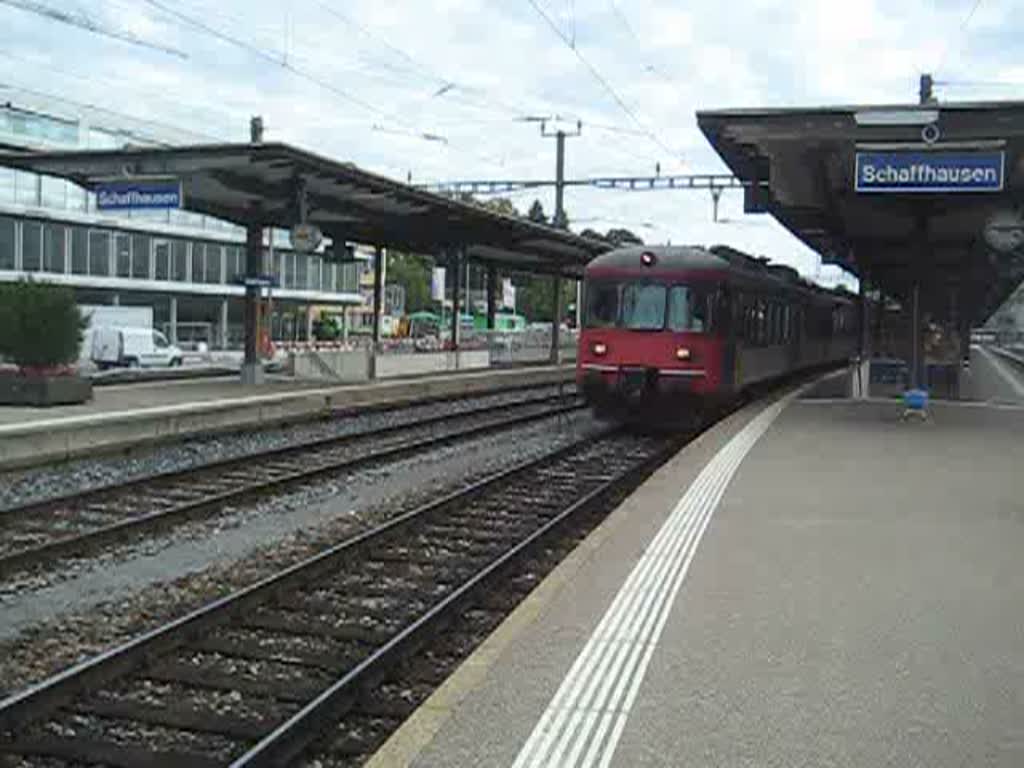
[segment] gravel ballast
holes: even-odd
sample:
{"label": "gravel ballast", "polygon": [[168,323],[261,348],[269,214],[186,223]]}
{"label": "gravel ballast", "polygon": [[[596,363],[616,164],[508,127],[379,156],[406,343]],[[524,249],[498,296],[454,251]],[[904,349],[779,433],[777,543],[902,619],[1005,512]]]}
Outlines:
{"label": "gravel ballast", "polygon": [[42,575],[7,585],[0,599],[0,694],[12,691],[223,594],[250,583],[427,500],[519,462],[543,455],[559,446],[597,432],[601,427],[584,413],[550,419],[449,446],[371,470],[335,477],[275,498],[176,530],[172,535],[127,547],[112,556],[69,564],[68,572]]}
{"label": "gravel ballast", "polygon": [[[559,393],[557,385],[532,388],[384,410],[369,411],[274,428],[199,437],[172,444],[150,447],[128,454],[115,454],[8,472],[0,474],[0,510],[32,502],[165,472],[187,470],[211,462],[284,447],[300,445],[309,441],[390,427],[444,414],[455,414],[486,406],[496,406]],[[563,392],[569,397],[576,389],[567,385]]]}

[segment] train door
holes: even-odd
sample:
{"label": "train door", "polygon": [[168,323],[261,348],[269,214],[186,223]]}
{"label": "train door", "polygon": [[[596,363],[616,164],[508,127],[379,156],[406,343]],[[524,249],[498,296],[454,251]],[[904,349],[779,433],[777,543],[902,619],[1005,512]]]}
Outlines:
{"label": "train door", "polygon": [[798,303],[791,297],[787,297],[783,306],[783,342],[786,346],[787,352],[787,371],[793,371],[800,366],[800,354],[798,312]]}
{"label": "train door", "polygon": [[721,378],[723,392],[736,392],[740,386],[740,379],[738,349],[738,329],[741,323],[740,293],[727,283],[722,283],[717,291],[718,305],[715,310],[718,334],[722,347]]}

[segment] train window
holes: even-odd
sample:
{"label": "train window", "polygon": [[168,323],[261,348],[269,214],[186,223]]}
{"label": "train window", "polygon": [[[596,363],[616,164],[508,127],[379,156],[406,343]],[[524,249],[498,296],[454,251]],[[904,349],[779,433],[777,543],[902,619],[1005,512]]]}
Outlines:
{"label": "train window", "polygon": [[766,302],[762,299],[758,299],[756,303],[756,335],[757,343],[761,345],[766,345],[769,340],[769,322]]}
{"label": "train window", "polygon": [[632,330],[662,330],[665,326],[666,302],[666,287],[660,284],[650,283],[634,283],[625,285],[622,292],[622,326]]}
{"label": "train window", "polygon": [[584,321],[585,326],[591,328],[612,327],[616,325],[619,313],[619,297],[620,285],[616,283],[596,281],[587,283],[586,310]]}
{"label": "train window", "polygon": [[670,288],[668,303],[668,329],[674,331],[705,332],[709,327],[708,306],[708,299],[702,292],[696,291],[688,286],[677,285]]}

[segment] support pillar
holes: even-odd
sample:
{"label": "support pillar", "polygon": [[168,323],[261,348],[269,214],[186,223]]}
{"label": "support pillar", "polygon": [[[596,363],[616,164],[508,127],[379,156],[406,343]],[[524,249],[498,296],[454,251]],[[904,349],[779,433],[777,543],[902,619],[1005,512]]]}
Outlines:
{"label": "support pillar", "polygon": [[486,326],[488,330],[494,330],[495,326],[496,306],[497,274],[497,269],[494,265],[489,265],[486,270]]}
{"label": "support pillar", "polygon": [[261,271],[263,250],[263,227],[258,224],[249,224],[246,231],[246,281],[243,318],[244,334],[244,358],[241,370],[241,382],[245,385],[260,384],[263,380],[263,368],[258,357],[258,343],[259,329],[258,306],[260,295],[260,287],[254,283]]}
{"label": "support pillar", "polygon": [[552,329],[550,357],[550,362],[557,365],[560,361],[560,322],[562,313],[561,276],[557,274],[552,278],[553,294],[553,306]]}
{"label": "support pillar", "polygon": [[460,296],[460,289],[463,261],[461,248],[454,250],[453,259],[453,274],[452,283],[453,287],[452,300],[451,337],[452,342],[451,347],[453,351],[457,351],[459,346],[460,334],[460,315],[461,311]]}
{"label": "support pillar", "polygon": [[923,383],[922,371],[923,357],[922,331],[921,326],[920,289],[919,277],[915,275],[915,280],[912,288],[911,309],[912,313],[911,322],[911,387],[915,389],[921,388]]}
{"label": "support pillar", "polygon": [[169,329],[168,337],[171,344],[177,345],[178,341],[177,327],[178,319],[178,301],[177,297],[173,295],[169,297]]}
{"label": "support pillar", "polygon": [[863,399],[869,397],[870,369],[869,318],[867,293],[868,289],[868,278],[866,272],[862,272],[859,282],[858,319],[858,349],[853,390],[855,398]]}
{"label": "support pillar", "polygon": [[383,264],[384,252],[382,248],[378,246],[375,250],[374,265],[374,273],[372,331],[371,337],[372,341],[370,355],[370,379],[376,379],[376,360],[379,350],[381,331],[381,318],[383,298],[383,290],[384,268]]}
{"label": "support pillar", "polygon": [[917,247],[914,252],[911,297],[911,387],[915,389],[926,388],[926,383],[921,310],[921,291],[924,267],[927,262],[928,252],[928,218],[926,212],[920,212],[917,217],[916,235],[917,239]]}
{"label": "support pillar", "polygon": [[226,350],[229,346],[229,298],[223,298],[220,305],[219,324],[219,337],[221,349]]}
{"label": "support pillar", "polygon": [[576,281],[575,326],[578,332],[581,330],[582,324],[582,280],[578,279]]}

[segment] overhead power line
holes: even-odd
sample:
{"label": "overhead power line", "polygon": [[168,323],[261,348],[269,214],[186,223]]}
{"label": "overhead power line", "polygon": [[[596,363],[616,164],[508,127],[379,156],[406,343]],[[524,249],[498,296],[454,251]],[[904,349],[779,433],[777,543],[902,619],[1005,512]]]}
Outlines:
{"label": "overhead power line", "polygon": [[564,33],[554,21],[540,6],[535,0],[527,0],[530,4],[544,20],[550,28],[575,55],[627,116],[640,128],[644,135],[670,156],[676,156],[674,152],[640,119],[636,113],[607,80],[585,56],[579,50],[572,39]]}
{"label": "overhead power line", "polygon": [[[454,148],[446,137],[421,130],[397,114],[389,112],[337,86],[325,79],[300,68],[285,58],[276,56],[257,46],[213,27],[200,20],[176,10],[160,0],[144,0],[147,4],[180,21],[196,28],[215,38],[240,48],[263,60],[281,68],[300,78],[305,80],[336,96],[340,99],[393,122],[407,129],[412,136]],[[473,152],[475,156],[490,163],[503,166],[504,162],[489,156]]]}
{"label": "overhead power line", "polygon": [[[983,1],[981,0],[974,0],[973,4],[961,23],[955,37],[957,43],[961,42],[962,38],[975,14]],[[936,71],[941,71],[945,63],[952,48],[953,40],[947,40]]]}
{"label": "overhead power line", "polygon": [[157,0],[143,0],[149,5],[220,40],[241,48],[266,61],[282,68],[301,78],[313,83],[350,103],[390,119],[395,119],[394,116],[364,100],[312,74],[299,69],[287,61],[285,57],[280,58],[254,45],[208,25],[202,21],[179,11]]}
{"label": "overhead power line", "polygon": [[[621,22],[623,26],[641,51],[646,50],[648,46],[640,37],[626,15],[618,6],[615,0],[609,0],[611,6],[614,12]],[[652,64],[648,64],[645,68],[646,71],[656,74],[660,78],[675,91],[681,98],[680,85],[676,80]]]}
{"label": "overhead power line", "polygon": [[0,4],[15,8],[64,24],[86,30],[95,34],[119,40],[123,42],[168,54],[184,59],[188,58],[187,54],[181,50],[144,39],[128,31],[116,28],[96,20],[81,12],[76,13],[51,6],[36,0],[0,0]]}
{"label": "overhead power line", "polygon": [[[661,176],[626,176],[568,179],[563,182],[567,186],[588,186],[597,188],[633,191],[672,190],[714,190],[743,188],[751,185],[729,174],[682,174]],[[418,185],[425,189],[439,192],[485,194],[506,193],[520,190],[554,186],[556,181],[547,179],[528,180],[467,180],[440,182]]]}

